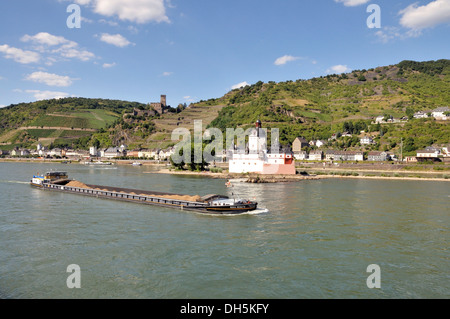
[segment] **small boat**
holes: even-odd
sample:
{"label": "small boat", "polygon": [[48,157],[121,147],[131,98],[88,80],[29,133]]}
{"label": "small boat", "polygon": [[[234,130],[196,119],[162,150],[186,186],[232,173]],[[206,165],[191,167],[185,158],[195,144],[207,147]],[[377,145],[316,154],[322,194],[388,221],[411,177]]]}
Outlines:
{"label": "small boat", "polygon": [[92,161],[90,162],[84,162],[85,165],[112,165],[112,163],[110,162],[106,162],[98,161],[92,162]]}
{"label": "small boat", "polygon": [[142,163],[138,162],[133,162],[132,165],[135,166],[142,166]]}
{"label": "small boat", "polygon": [[66,172],[53,172],[48,172],[43,175],[34,175],[30,182],[31,186],[44,190],[61,192],[88,196],[100,198],[110,199],[159,206],[173,208],[200,213],[217,215],[240,214],[256,210],[258,203],[244,199],[230,199],[228,196],[212,194],[201,197],[198,195],[193,196],[189,195],[158,192],[107,186],[92,185],[88,185],[78,181],[69,179]]}

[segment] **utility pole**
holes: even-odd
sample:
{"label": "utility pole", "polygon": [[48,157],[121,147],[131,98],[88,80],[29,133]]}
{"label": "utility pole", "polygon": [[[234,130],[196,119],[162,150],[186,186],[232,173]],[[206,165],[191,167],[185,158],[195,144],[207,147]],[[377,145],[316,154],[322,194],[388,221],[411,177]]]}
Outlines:
{"label": "utility pole", "polygon": [[403,138],[401,138],[401,156],[400,161],[403,162],[403,154],[402,156],[403,150]]}

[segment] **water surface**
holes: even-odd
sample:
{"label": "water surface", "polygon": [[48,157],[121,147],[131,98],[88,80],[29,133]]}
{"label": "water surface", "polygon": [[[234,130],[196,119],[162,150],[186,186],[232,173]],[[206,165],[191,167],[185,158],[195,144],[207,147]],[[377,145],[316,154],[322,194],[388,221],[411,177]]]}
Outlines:
{"label": "water surface", "polygon": [[[92,167],[76,165],[13,163],[0,163],[0,297],[7,298],[315,298],[450,298],[449,227],[450,223],[449,210],[450,189],[447,182],[338,179],[272,184],[235,183],[233,188],[226,188],[224,180],[198,177],[154,174],[150,167]],[[32,175],[50,169],[68,170],[70,176],[85,183],[201,195],[215,193],[229,195],[234,194],[257,200],[265,212],[231,217],[209,216],[177,210],[33,189],[27,184]],[[381,266],[381,289],[367,289],[366,280],[369,275],[366,270],[371,263]],[[81,268],[81,289],[67,289],[67,265],[76,264]]]}

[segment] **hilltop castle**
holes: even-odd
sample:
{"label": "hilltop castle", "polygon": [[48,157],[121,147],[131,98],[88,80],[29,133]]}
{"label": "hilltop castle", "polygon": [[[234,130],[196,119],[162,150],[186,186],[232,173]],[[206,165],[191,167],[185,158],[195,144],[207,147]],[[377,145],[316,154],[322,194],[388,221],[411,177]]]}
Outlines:
{"label": "hilltop castle", "polygon": [[154,115],[159,114],[161,115],[167,112],[167,110],[171,107],[167,105],[166,95],[161,95],[160,102],[152,102],[148,104],[152,109],[148,110],[144,110],[136,109],[136,107],[133,111],[133,115],[136,116],[156,116]]}
{"label": "hilltop castle", "polygon": [[159,104],[158,102],[151,102],[150,105],[156,112],[160,114],[164,114],[165,112],[169,107],[167,106],[166,99],[166,95],[161,95]]}

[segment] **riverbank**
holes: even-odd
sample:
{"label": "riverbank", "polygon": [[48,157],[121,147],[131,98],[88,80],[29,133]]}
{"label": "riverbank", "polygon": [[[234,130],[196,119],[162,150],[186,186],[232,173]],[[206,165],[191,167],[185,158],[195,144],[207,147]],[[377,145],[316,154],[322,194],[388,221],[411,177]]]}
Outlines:
{"label": "riverbank", "polygon": [[[231,174],[227,172],[227,163],[219,163],[216,168],[222,169],[222,172],[214,172],[208,171],[202,172],[180,171],[168,168],[168,163],[148,160],[139,160],[142,164],[141,168],[153,168],[145,174],[159,174],[186,175],[222,179],[235,179],[244,180],[250,183],[273,183],[336,178],[341,179],[366,179],[389,180],[432,181],[450,181],[450,165],[446,164],[407,164],[367,163],[341,163],[332,165],[320,163],[297,163],[297,175],[270,175],[248,174]],[[20,158],[0,158],[0,162],[38,163],[55,164],[84,165],[84,162],[56,159]],[[130,165],[135,161],[131,160],[111,160],[114,165]]]}
{"label": "riverbank", "polygon": [[380,175],[378,176],[370,174],[366,175],[347,171],[317,174],[278,175],[241,174],[220,173],[204,172],[176,171],[164,168],[157,171],[143,172],[147,174],[165,174],[178,175],[197,176],[220,179],[233,180],[237,180],[241,182],[254,183],[268,183],[291,182],[295,182],[309,180],[329,179],[333,178],[344,179],[363,179],[386,180],[399,180],[422,181],[437,181],[450,182],[450,178],[440,177],[430,177],[426,175],[421,176],[418,172],[414,172],[415,176],[390,176],[386,175],[384,176]]}

